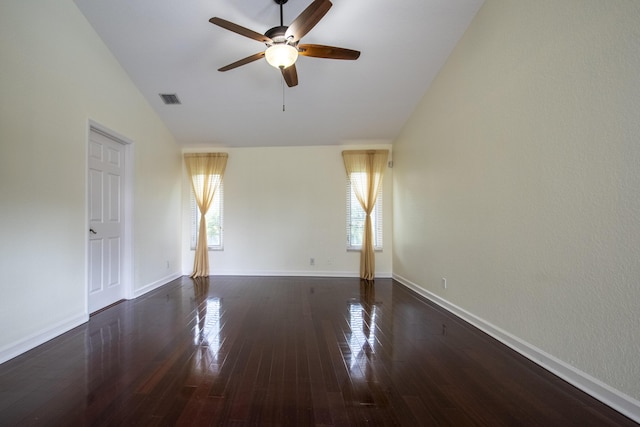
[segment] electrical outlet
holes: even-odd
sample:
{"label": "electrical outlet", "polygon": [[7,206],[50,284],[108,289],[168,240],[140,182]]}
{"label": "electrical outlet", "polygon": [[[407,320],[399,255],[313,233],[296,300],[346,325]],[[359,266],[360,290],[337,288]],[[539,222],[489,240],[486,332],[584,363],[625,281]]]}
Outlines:
{"label": "electrical outlet", "polygon": [[311,257],[313,258],[310,258],[310,265],[313,266],[315,265],[315,258]]}
{"label": "electrical outlet", "polygon": [[443,277],[442,280],[442,287],[443,289],[447,289],[447,279]]}

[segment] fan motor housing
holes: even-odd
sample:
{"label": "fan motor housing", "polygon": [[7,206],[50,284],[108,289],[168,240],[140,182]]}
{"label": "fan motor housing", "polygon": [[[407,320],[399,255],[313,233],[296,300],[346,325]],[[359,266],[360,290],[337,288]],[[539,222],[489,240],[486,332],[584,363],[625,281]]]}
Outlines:
{"label": "fan motor housing", "polygon": [[268,37],[274,41],[275,42],[282,42],[286,41],[285,36],[285,34],[288,28],[287,26],[276,26],[266,31],[264,35]]}

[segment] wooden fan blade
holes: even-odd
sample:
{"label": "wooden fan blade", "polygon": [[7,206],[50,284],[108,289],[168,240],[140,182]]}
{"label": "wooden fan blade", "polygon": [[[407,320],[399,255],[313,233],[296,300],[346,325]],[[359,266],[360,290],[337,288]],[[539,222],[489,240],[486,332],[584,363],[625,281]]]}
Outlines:
{"label": "wooden fan blade", "polygon": [[255,61],[264,57],[265,53],[264,52],[260,52],[242,59],[228,65],[217,70],[222,72],[230,70],[249,63]]}
{"label": "wooden fan blade", "polygon": [[332,6],[332,3],[328,0],[316,0],[304,10],[291,24],[288,28],[285,34],[285,38],[293,37],[293,42],[297,42],[299,40],[313,28],[322,18]]}
{"label": "wooden fan blade", "polygon": [[260,42],[267,43],[272,43],[272,40],[268,37],[264,35],[231,22],[217,17],[213,17],[208,21],[213,24],[246,37],[253,39]]}
{"label": "wooden fan blade", "polygon": [[283,77],[288,87],[293,87],[298,85],[298,80],[297,71],[295,65],[296,64],[294,64],[290,66],[281,70]]}
{"label": "wooden fan blade", "polygon": [[302,44],[298,46],[299,54],[304,56],[333,59],[352,60],[358,59],[360,55],[359,51],[337,47],[312,44]]}

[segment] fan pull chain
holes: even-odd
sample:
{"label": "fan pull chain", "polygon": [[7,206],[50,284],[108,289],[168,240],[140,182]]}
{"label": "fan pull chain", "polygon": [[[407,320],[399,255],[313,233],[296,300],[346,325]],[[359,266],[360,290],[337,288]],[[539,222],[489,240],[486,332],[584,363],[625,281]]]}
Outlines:
{"label": "fan pull chain", "polygon": [[282,94],[283,100],[282,111],[285,112],[285,90],[284,79],[282,79]]}

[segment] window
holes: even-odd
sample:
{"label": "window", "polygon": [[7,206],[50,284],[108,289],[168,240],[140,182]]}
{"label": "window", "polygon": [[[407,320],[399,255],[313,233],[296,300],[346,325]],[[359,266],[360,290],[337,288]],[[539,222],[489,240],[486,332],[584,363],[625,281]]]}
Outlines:
{"label": "window", "polygon": [[[360,204],[356,196],[350,179],[347,179],[347,190],[346,194],[347,198],[346,202],[347,206],[347,250],[360,250],[362,247],[362,243],[365,221],[365,213]],[[371,214],[371,218],[373,229],[373,245],[375,250],[382,250],[383,243],[382,234],[382,189],[379,190],[374,208]],[[352,177],[355,175],[360,175],[364,178],[367,173],[352,173]]]}
{"label": "window", "polygon": [[[207,233],[207,242],[209,250],[223,250],[223,210],[224,188],[222,181],[215,193],[213,201],[206,215]],[[195,249],[199,230],[200,218],[200,213],[193,191],[191,191],[191,216],[192,220],[191,235],[191,250]],[[219,179],[219,176],[217,175],[215,179]]]}

